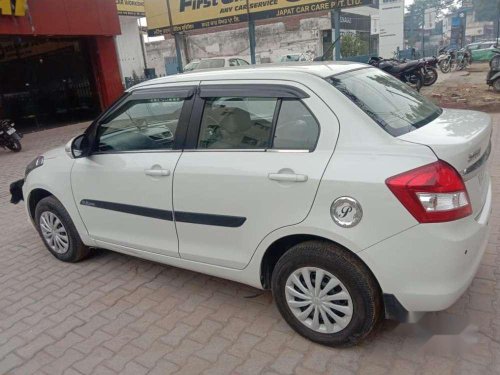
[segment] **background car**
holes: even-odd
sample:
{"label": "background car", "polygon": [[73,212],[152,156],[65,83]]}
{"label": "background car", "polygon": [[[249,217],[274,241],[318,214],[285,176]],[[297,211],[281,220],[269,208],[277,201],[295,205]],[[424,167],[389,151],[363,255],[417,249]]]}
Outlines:
{"label": "background car", "polygon": [[473,62],[484,61],[488,61],[495,55],[495,51],[500,52],[498,45],[495,41],[490,41],[486,42],[482,42],[472,43],[466,46],[466,49],[470,51]]}
{"label": "background car", "polygon": [[218,68],[232,67],[241,66],[245,66],[250,65],[248,61],[240,57],[219,57],[215,58],[211,58],[203,59],[197,62],[197,64],[193,67],[188,70],[200,70]]}
{"label": "background car", "polygon": [[186,72],[191,71],[196,69],[200,62],[199,60],[194,60],[184,66],[183,71]]}
{"label": "background car", "polygon": [[279,62],[283,63],[284,62],[292,62],[305,61],[309,61],[311,60],[308,56],[303,53],[298,53],[294,54],[287,54],[280,57]]}

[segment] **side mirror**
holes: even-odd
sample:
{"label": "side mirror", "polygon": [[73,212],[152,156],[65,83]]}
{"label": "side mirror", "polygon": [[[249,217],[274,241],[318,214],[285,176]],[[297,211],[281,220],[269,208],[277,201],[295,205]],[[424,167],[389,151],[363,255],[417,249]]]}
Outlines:
{"label": "side mirror", "polygon": [[65,149],[66,154],[72,159],[80,158],[88,156],[90,152],[90,143],[87,134],[82,134],[72,139],[66,144]]}

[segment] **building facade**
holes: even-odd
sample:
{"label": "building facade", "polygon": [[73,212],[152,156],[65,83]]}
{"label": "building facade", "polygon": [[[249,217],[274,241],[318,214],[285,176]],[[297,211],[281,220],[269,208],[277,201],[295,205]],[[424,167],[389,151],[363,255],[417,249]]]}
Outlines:
{"label": "building facade", "polygon": [[34,128],[90,119],[120,96],[123,89],[115,40],[115,36],[121,33],[115,0],[29,0],[27,1],[2,1],[0,7],[0,118],[13,118],[18,128]]}
{"label": "building facade", "polygon": [[[283,55],[301,53],[312,59],[325,53],[334,41],[334,28],[329,11],[297,16],[290,16],[259,21],[256,27],[256,63],[278,62]],[[181,51],[184,63],[205,58],[225,56],[238,56],[250,61],[250,56],[248,28],[245,22],[240,24],[192,31],[181,35],[182,43]],[[366,7],[352,8],[342,12],[340,22],[340,29],[341,35],[357,35],[362,41],[362,47],[357,54],[365,56],[372,54],[377,54],[378,36],[372,35],[371,31],[379,29],[371,23],[378,20],[378,8]],[[158,76],[176,73],[176,53],[174,40],[170,35],[166,35],[164,40],[146,43],[147,66],[154,69]],[[403,31],[401,26],[401,36]]]}

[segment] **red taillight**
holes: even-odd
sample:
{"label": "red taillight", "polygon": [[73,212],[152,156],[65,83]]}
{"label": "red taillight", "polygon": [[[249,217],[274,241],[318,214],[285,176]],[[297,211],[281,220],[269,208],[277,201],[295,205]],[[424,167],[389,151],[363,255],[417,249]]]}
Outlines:
{"label": "red taillight", "polygon": [[431,223],[451,221],[466,217],[472,213],[472,209],[465,185],[459,173],[451,166],[442,160],[438,161],[389,178],[386,181],[387,186],[410,213],[421,223]]}

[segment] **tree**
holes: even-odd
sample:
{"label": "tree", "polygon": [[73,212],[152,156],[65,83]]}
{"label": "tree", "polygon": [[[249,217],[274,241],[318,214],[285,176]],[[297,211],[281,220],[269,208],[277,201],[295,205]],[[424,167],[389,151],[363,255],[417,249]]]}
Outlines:
{"label": "tree", "polygon": [[478,21],[494,21],[494,33],[496,34],[496,38],[500,38],[498,34],[500,27],[499,28],[500,18],[500,0],[473,0],[473,3],[472,3],[475,14],[475,19]]}
{"label": "tree", "polygon": [[473,8],[475,12],[475,17],[477,21],[497,21],[498,23],[498,19],[500,12],[500,0],[473,0],[472,5],[473,3]]}
{"label": "tree", "polygon": [[446,9],[453,4],[453,0],[416,0],[406,8],[411,18],[413,25],[413,29],[419,29],[423,27],[424,23],[424,14],[426,9],[434,8],[436,11],[436,16],[440,15],[444,9]]}
{"label": "tree", "polygon": [[356,34],[346,34],[342,36],[341,43],[341,53],[342,57],[356,56],[368,53],[368,44],[366,41],[362,40],[360,36]]}

